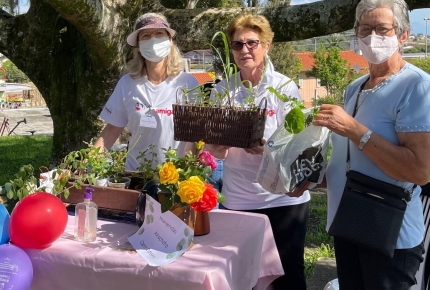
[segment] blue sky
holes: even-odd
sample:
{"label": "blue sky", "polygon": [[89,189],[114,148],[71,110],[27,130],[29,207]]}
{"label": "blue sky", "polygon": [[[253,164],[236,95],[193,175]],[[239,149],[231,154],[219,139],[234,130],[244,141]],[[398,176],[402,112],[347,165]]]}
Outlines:
{"label": "blue sky", "polygon": [[[430,9],[419,9],[417,10],[412,10],[410,13],[411,28],[411,32],[412,34],[416,34],[420,33],[425,34],[426,32],[426,21],[422,20],[426,17],[430,17]],[[318,1],[320,0],[292,0],[290,5],[297,5],[309,3]],[[429,23],[427,29],[428,29],[428,33],[430,36],[430,23]]]}
{"label": "blue sky", "polygon": [[[416,10],[410,11],[411,31],[412,34],[416,34],[420,33],[424,34],[426,33],[426,21],[422,20],[426,17],[430,17],[430,9],[420,9]],[[321,0],[292,0],[290,5],[298,5],[319,1]],[[21,14],[28,10],[28,6],[24,4],[29,3],[25,0],[23,0],[19,2],[22,2],[23,6],[20,6],[21,10]],[[430,25],[428,28],[427,26],[428,31],[427,31],[430,36]]]}

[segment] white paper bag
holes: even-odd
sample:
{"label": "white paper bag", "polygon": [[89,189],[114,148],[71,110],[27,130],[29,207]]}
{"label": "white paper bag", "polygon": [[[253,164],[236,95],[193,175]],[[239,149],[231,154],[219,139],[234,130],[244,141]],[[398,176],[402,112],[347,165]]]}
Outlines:
{"label": "white paper bag", "polygon": [[322,182],[324,176],[327,159],[327,153],[329,142],[329,130],[325,127],[315,126],[311,125],[305,128],[299,134],[293,134],[287,131],[282,124],[267,141],[264,147],[263,158],[257,174],[257,181],[264,189],[272,193],[283,194],[294,191],[303,182],[308,181],[312,182],[309,188],[313,188],[317,184]]}

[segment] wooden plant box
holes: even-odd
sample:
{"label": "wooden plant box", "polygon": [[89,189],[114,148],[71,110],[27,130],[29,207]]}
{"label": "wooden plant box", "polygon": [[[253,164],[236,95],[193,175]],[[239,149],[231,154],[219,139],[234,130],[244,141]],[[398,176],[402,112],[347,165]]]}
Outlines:
{"label": "wooden plant box", "polygon": [[[92,200],[96,203],[99,208],[130,212],[134,212],[136,208],[137,200],[139,195],[139,191],[135,190],[127,189],[120,189],[116,188],[95,186],[91,185],[94,190],[92,196]],[[83,197],[85,190],[89,185],[83,185],[81,190],[79,190],[74,187],[70,188],[70,193],[69,198],[65,199],[63,194],[60,195],[61,200],[66,203],[75,204],[83,201]],[[72,185],[70,182],[68,186]]]}

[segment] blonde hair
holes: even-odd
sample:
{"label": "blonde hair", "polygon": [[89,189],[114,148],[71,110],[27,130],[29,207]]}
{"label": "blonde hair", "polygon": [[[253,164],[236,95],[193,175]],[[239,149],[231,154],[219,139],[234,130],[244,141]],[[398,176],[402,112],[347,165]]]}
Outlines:
{"label": "blonde hair", "polygon": [[233,19],[229,25],[227,29],[227,37],[229,41],[232,41],[234,36],[235,32],[244,28],[249,28],[253,30],[259,34],[261,43],[265,44],[268,43],[272,43],[273,38],[275,33],[271,30],[270,24],[267,19],[263,16],[259,15],[247,14],[242,14]]}
{"label": "blonde hair", "polygon": [[[175,77],[184,70],[184,64],[179,50],[177,46],[172,41],[170,52],[166,58],[167,72],[168,77]],[[129,74],[132,78],[137,79],[148,76],[147,72],[145,60],[140,53],[139,47],[133,47],[133,57],[128,63],[128,70]],[[143,19],[149,17],[157,17],[161,19],[168,24],[167,20],[164,15],[159,14],[155,13],[147,13],[137,18],[135,26]],[[169,38],[171,38],[170,34],[167,32],[169,34]]]}

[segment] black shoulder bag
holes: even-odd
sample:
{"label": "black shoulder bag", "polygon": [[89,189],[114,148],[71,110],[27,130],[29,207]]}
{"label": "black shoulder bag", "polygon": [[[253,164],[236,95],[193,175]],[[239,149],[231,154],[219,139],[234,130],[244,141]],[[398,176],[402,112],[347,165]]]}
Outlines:
{"label": "black shoulder bag", "polygon": [[[339,237],[363,247],[376,251],[391,258],[393,256],[400,230],[408,203],[411,199],[415,184],[411,192],[405,189],[376,179],[356,171],[350,170],[346,173],[347,180],[339,206],[328,232],[331,236]],[[349,141],[348,139],[347,158],[347,164],[349,164],[350,155],[349,151]],[[354,117],[358,100],[358,95],[354,110],[353,117]]]}

